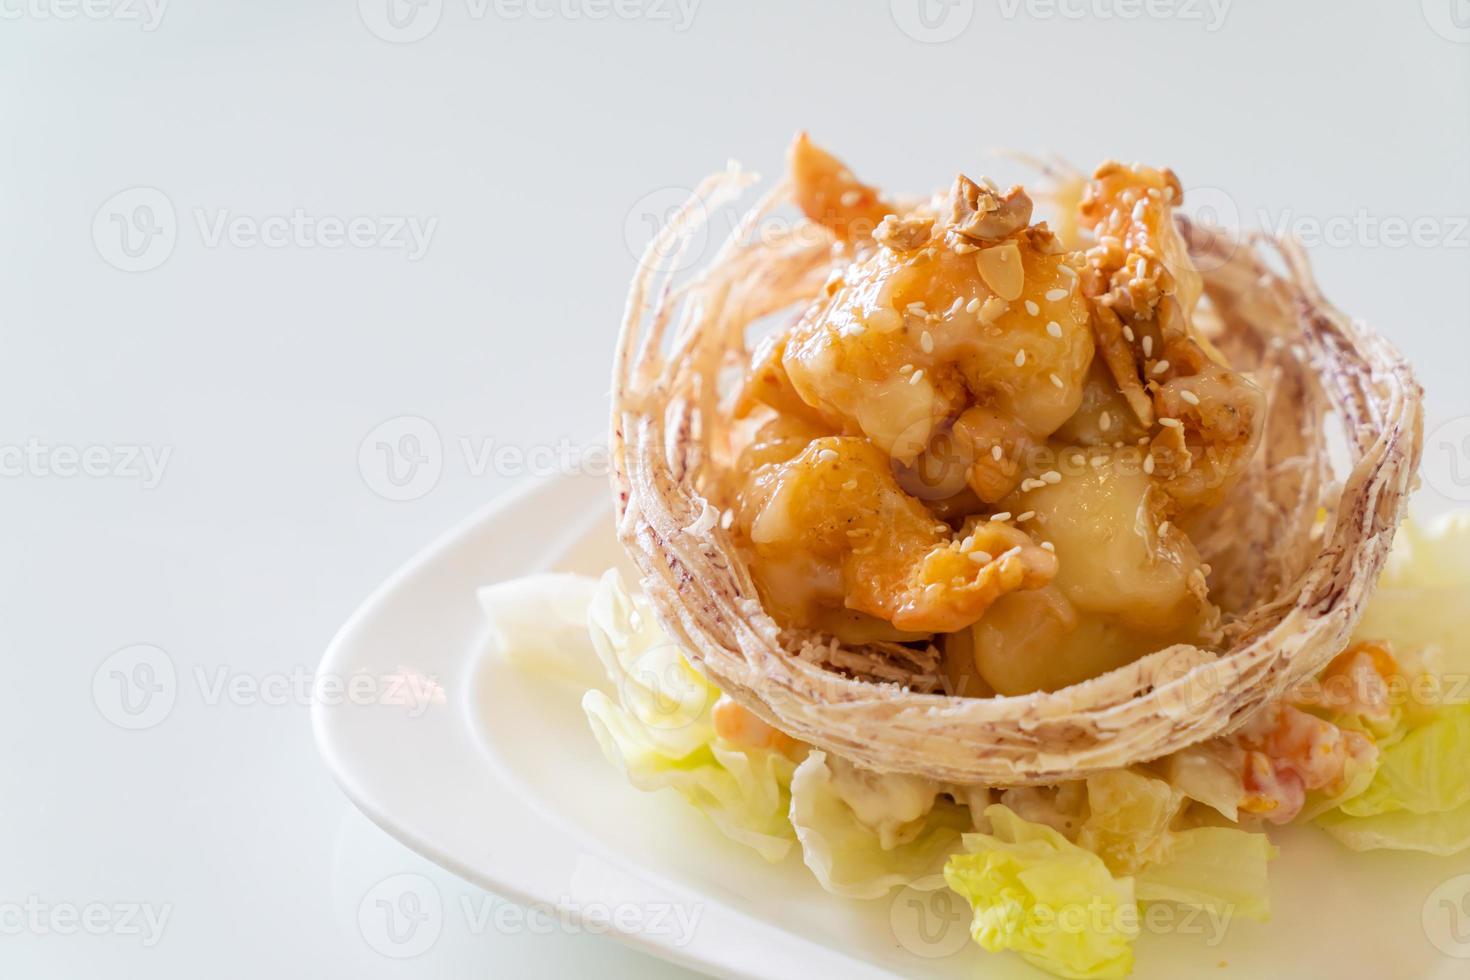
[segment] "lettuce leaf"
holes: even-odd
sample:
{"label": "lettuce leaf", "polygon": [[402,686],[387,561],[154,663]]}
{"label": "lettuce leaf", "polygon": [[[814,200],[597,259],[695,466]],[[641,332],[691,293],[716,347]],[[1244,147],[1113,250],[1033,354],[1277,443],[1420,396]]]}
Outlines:
{"label": "lettuce leaf", "polygon": [[1432,814],[1416,814],[1404,809],[1367,817],[1351,817],[1339,812],[1330,813],[1318,818],[1318,824],[1345,846],[1354,851],[1386,849],[1419,851],[1441,856],[1453,855],[1470,848],[1470,803],[1451,810]]}
{"label": "lettuce leaf", "polygon": [[1239,915],[1263,921],[1269,916],[1268,862],[1279,852],[1265,835],[1231,828],[1209,826],[1174,832],[1167,835],[1157,862],[1144,869],[1136,876],[1136,897],[1142,901],[1169,901],[1230,916]]}
{"label": "lettuce leaf", "polygon": [[1410,683],[1397,728],[1378,740],[1381,751],[1371,779],[1361,781],[1360,792],[1344,794],[1337,807],[1316,817],[1316,823],[1352,850],[1402,849],[1449,855],[1470,847],[1470,714],[1470,701],[1458,680],[1470,672],[1470,606],[1463,599],[1470,587],[1470,512],[1453,513],[1427,531],[1407,522],[1400,530],[1390,562],[1357,630],[1359,638],[1389,638]]}
{"label": "lettuce leaf", "polygon": [[1401,739],[1381,753],[1375,776],[1363,792],[1340,805],[1341,811],[1348,816],[1361,817],[1401,811],[1422,815],[1439,813],[1455,809],[1470,801],[1470,709],[1470,704],[1443,707],[1430,722],[1405,733]]}
{"label": "lettuce leaf", "polygon": [[1133,771],[1120,770],[1101,773],[1087,779],[1089,814],[1076,843],[1102,857],[1114,875],[1136,875],[1136,897],[1142,901],[1169,901],[1229,916],[1240,915],[1263,920],[1269,912],[1267,863],[1277,852],[1265,835],[1232,828],[1212,826],[1181,830],[1171,829],[1182,809],[1184,794],[1164,780]]}
{"label": "lettuce leaf", "polygon": [[1136,873],[1147,864],[1157,860],[1166,845],[1171,822],[1183,806],[1183,796],[1166,781],[1126,770],[1102,772],[1086,780],[1089,815],[1078,836],[1077,843],[1100,856],[1115,874],[1127,875]]}
{"label": "lettuce leaf", "polygon": [[766,861],[780,861],[790,850],[796,836],[788,818],[795,762],[778,752],[733,745],[717,737],[710,710],[721,693],[690,665],[678,648],[659,628],[646,599],[629,597],[616,572],[608,572],[599,583],[587,617],[592,643],[616,691],[616,699],[599,690],[586,691],[581,704],[604,755],[641,791],[673,790],[711,819],[725,835],[756,850]]}
{"label": "lettuce leaf", "polygon": [[598,589],[598,580],[586,576],[546,572],[479,588],[477,598],[489,625],[490,638],[498,654],[521,670],[546,676],[584,689],[600,683],[599,665],[589,646],[587,624],[588,610]]}
{"label": "lettuce leaf", "polygon": [[1453,854],[1470,846],[1470,737],[1470,705],[1456,704],[1443,706],[1430,722],[1411,730],[1381,754],[1376,773],[1365,791],[1318,818],[1317,823],[1349,848],[1359,850],[1386,848],[1424,851],[1442,855]]}
{"label": "lettuce leaf", "polygon": [[[876,899],[927,874],[936,873],[946,856],[959,847],[961,833],[971,825],[968,809],[937,798],[940,786],[920,777],[866,773],[861,784],[837,778],[837,761],[814,749],[796,770],[791,786],[790,819],[802,848],[804,862],[827,891],[850,898]],[[879,811],[885,804],[888,814]]]}
{"label": "lettuce leaf", "polygon": [[1113,978],[1126,976],[1133,963],[1133,943],[1140,928],[1132,878],[1115,878],[1099,856],[1074,844],[1052,828],[1022,820],[1008,808],[997,804],[985,809],[994,833],[964,835],[965,853],[951,856],[944,869],[945,882],[972,905],[971,935],[978,944],[989,951],[1012,950],[1039,967],[1060,976],[1078,978]]}

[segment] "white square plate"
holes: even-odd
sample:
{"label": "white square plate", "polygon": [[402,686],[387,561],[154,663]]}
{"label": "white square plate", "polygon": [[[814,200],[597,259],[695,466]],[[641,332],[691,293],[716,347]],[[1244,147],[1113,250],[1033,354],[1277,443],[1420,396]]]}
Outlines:
{"label": "white square plate", "polygon": [[[318,672],[337,679],[399,677],[436,683],[445,695],[425,708],[337,699],[315,703],[312,720],[319,749],[341,787],[365,814],[405,844],[471,882],[520,902],[558,904],[572,919],[617,911],[610,934],[659,956],[718,976],[777,978],[926,976],[948,978],[1043,976],[1014,956],[987,954],[965,938],[967,908],[946,891],[904,891],[870,903],[840,899],[823,892],[795,855],[769,866],[669,793],[641,794],[602,758],[572,688],[519,672],[494,655],[475,595],[478,587],[534,572],[562,570],[594,575],[624,560],[612,535],[605,480],[571,476],[528,487],[496,502],[433,544],[377,590],[339,631]],[[1470,954],[1470,875],[1470,856],[1445,859],[1406,853],[1351,854],[1311,827],[1272,832],[1282,854],[1272,865],[1272,921],[1231,921],[1221,936],[1208,920],[1179,913],[1149,925],[1137,945],[1137,977],[1466,977]]]}

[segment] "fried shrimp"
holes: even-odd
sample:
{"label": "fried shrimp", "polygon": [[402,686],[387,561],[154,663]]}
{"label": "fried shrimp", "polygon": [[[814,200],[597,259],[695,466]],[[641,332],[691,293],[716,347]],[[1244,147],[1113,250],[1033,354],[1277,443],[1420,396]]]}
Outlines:
{"label": "fried shrimp", "polygon": [[1025,533],[1004,523],[973,520],[958,535],[897,486],[888,458],[871,443],[856,437],[824,437],[813,440],[788,460],[761,465],[741,490],[736,520],[754,555],[753,571],[764,598],[791,626],[816,627],[830,620],[831,610],[848,609],[881,619],[908,633],[952,632],[971,625],[1004,593],[1043,586],[1057,573],[1055,555],[1036,546]]}
{"label": "fried shrimp", "polygon": [[841,161],[812,143],[804,132],[795,138],[788,154],[788,164],[798,205],[808,219],[826,228],[842,240],[870,237],[877,226],[893,210],[882,201],[874,188],[860,182]]}
{"label": "fried shrimp", "polygon": [[979,470],[971,484],[981,499],[992,501],[1012,489],[991,472],[994,453],[1008,454],[1014,469],[1016,451],[1056,430],[1077,411],[1093,353],[1089,308],[1078,286],[1080,261],[1064,251],[1043,225],[1028,225],[1032,203],[1018,187],[1001,196],[960,176],[943,209],[887,217],[875,231],[875,248],[828,284],[824,295],[788,334],[765,348],[747,383],[747,397],[781,411],[816,415],[836,430],[868,438],[897,462],[911,464],[929,449],[931,441],[970,409],[980,410],[959,433]]}
{"label": "fried shrimp", "polygon": [[736,413],[752,421],[721,494],[734,513],[736,535],[763,600],[782,626],[825,631],[852,642],[910,642],[942,633],[947,669],[1001,695],[1057,688],[1102,673],[1174,643],[1208,643],[1218,635],[1220,612],[1209,600],[1208,568],[1182,527],[1192,511],[1215,502],[1254,455],[1264,416],[1263,397],[1190,326],[1202,289],[1171,215],[1183,192],[1171,171],[1108,163],[1072,198],[1077,212],[1061,218],[1092,236],[1070,251],[1040,222],[1026,190],[958,176],[947,192],[917,206],[892,205],[802,134],[789,152],[794,198],[806,216],[834,237],[839,263],[793,325],[759,344],[736,399]]}
{"label": "fried shrimp", "polygon": [[1152,455],[1166,491],[1186,510],[1214,503],[1254,455],[1264,421],[1265,397],[1251,381],[1230,370],[1218,353],[1190,327],[1201,292],[1201,284],[1171,214],[1184,195],[1173,172],[1109,162],[1098,168],[1085,190],[1081,205],[1082,223],[1096,235],[1096,244],[1088,250],[1084,289],[1094,299],[1095,329],[1100,354],[1137,419],[1145,426],[1161,426],[1152,440]]}

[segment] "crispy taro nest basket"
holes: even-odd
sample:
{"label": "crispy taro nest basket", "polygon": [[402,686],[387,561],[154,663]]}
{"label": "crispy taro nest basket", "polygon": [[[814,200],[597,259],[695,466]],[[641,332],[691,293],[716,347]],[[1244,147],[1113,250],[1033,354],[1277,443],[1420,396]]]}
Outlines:
{"label": "crispy taro nest basket", "polygon": [[676,283],[673,270],[694,251],[715,208],[728,208],[754,178],[733,168],[702,183],[651,243],[630,288],[615,359],[611,435],[617,527],[664,628],[708,678],[734,699],[790,735],[875,770],[914,773],[955,784],[1046,784],[1154,759],[1239,727],[1254,712],[1321,668],[1344,647],[1379,574],[1415,482],[1422,438],[1421,391],[1403,357],[1386,341],[1330,305],[1316,287],[1299,246],[1260,235],[1236,236],[1177,219],[1206,286],[1197,324],[1237,368],[1250,372],[1269,397],[1263,439],[1251,467],[1194,535],[1200,553],[1213,566],[1212,597],[1225,612],[1225,638],[1218,651],[1178,644],[1070,688],[1015,697],[961,698],[943,693],[938,651],[897,644],[846,646],[830,636],[784,630],[766,613],[736,544],[699,488],[731,406],[721,380],[746,363],[750,325],[801,306],[818,293],[835,260],[831,239],[815,225],[776,241],[754,231],[791,200],[790,185],[781,183],[744,215],[704,269]]}

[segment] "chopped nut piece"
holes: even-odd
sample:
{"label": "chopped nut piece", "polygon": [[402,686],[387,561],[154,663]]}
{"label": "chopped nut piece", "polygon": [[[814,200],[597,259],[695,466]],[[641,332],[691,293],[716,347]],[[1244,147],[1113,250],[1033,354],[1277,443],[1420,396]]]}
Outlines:
{"label": "chopped nut piece", "polygon": [[981,250],[976,256],[977,267],[981,276],[989,287],[1002,299],[1008,302],[1020,297],[1025,286],[1024,270],[1019,249],[1015,242],[1006,243]]}
{"label": "chopped nut piece", "polygon": [[921,248],[932,239],[933,221],[932,217],[910,215],[902,217],[890,214],[879,223],[873,234],[878,243],[898,251],[912,251]]}
{"label": "chopped nut piece", "polygon": [[1003,197],[963,175],[958,175],[951,196],[951,210],[949,222],[957,234],[978,242],[996,242],[1029,226],[1033,203],[1020,186],[1012,186]]}

